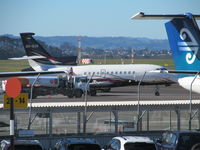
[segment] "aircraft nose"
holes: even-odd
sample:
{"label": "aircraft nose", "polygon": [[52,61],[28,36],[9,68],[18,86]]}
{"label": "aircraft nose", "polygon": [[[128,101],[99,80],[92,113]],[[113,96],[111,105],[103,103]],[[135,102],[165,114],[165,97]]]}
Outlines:
{"label": "aircraft nose", "polygon": [[173,74],[165,72],[159,72],[161,73],[157,73],[156,76],[161,79],[163,80],[167,80],[173,82],[178,83],[178,76],[175,74]]}
{"label": "aircraft nose", "polygon": [[167,73],[168,76],[171,81],[178,83],[178,75],[177,74],[173,74]]}

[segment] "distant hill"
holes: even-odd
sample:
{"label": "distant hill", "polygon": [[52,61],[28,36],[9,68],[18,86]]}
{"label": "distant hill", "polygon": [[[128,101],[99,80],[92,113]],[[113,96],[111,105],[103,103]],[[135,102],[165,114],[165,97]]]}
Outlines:
{"label": "distant hill", "polygon": [[[142,49],[161,50],[166,49],[164,50],[169,50],[169,47],[168,40],[150,39],[146,38],[142,38],[124,37],[92,37],[82,36],[81,39],[81,44],[82,48],[87,48],[87,47],[99,49],[116,49],[121,48],[125,49],[132,48],[137,49],[135,50]],[[78,45],[77,40],[78,37],[76,36],[52,36],[50,37],[36,36],[36,39],[43,41],[49,45],[59,47],[64,43],[66,42],[76,46]]]}
{"label": "distant hill", "polygon": [[[20,38],[15,36],[9,35],[4,35],[0,36],[0,59],[5,59],[15,57],[21,57],[25,55],[25,52],[24,47]],[[38,41],[48,52],[54,56],[61,56],[62,54],[62,50],[57,47],[50,46],[41,41]]]}
{"label": "distant hill", "polygon": [[[85,36],[81,37],[82,57],[91,58],[104,58],[105,56],[108,58],[130,58],[134,52],[135,57],[149,58],[150,57],[166,57],[170,56],[169,48],[167,40],[160,40],[144,38],[119,37],[89,37]],[[77,47],[78,43],[77,40],[78,36],[57,36],[47,37],[37,36],[35,37],[46,50],[53,56],[66,56],[72,55],[77,56]],[[24,46],[23,48],[22,42],[19,36],[7,35],[2,35],[0,38],[0,59],[6,59],[12,57],[20,57],[25,55]],[[134,51],[133,53],[132,48]]]}
{"label": "distant hill", "polygon": [[[124,49],[128,49],[132,48],[138,50],[142,49],[161,50],[167,50],[171,49],[169,47],[168,40],[156,39],[143,38],[131,37],[95,37],[81,36],[81,44],[82,48],[86,48],[105,49],[116,49],[120,48]],[[67,42],[68,43],[74,46],[77,46],[78,44],[77,42],[78,36],[35,36],[36,39],[44,42],[48,45],[53,46],[60,48],[62,45],[63,44]],[[2,36],[6,36],[10,38],[19,38],[19,36],[15,36],[8,34]]]}

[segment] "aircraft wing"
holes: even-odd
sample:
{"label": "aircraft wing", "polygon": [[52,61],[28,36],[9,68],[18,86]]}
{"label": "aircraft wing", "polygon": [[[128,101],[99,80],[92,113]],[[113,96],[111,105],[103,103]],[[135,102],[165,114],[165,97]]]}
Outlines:
{"label": "aircraft wing", "polygon": [[23,60],[34,59],[38,59],[47,58],[43,56],[25,56],[21,57],[7,58],[10,60]]}
{"label": "aircraft wing", "polygon": [[[146,15],[145,13],[141,12],[140,12],[135,15],[131,17],[131,19],[144,20],[170,20],[174,18],[185,18],[185,17],[189,15],[187,14],[177,14],[179,15],[175,14],[157,14],[159,15],[152,14]],[[200,15],[192,15],[195,19],[199,20],[200,19]]]}
{"label": "aircraft wing", "polygon": [[200,74],[200,71],[192,71],[191,69],[191,71],[177,70],[169,70],[166,72],[170,73],[181,74],[189,74],[193,75]]}
{"label": "aircraft wing", "polygon": [[11,77],[24,76],[28,76],[42,74],[40,75],[55,74],[63,73],[67,73],[69,72],[61,71],[28,71],[26,72],[0,72],[0,77]]}

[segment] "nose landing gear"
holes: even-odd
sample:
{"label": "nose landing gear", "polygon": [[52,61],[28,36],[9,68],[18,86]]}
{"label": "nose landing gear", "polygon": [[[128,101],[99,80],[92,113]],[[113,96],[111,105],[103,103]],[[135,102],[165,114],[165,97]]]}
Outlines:
{"label": "nose landing gear", "polygon": [[155,90],[155,96],[160,96],[159,88],[158,85],[156,85]]}

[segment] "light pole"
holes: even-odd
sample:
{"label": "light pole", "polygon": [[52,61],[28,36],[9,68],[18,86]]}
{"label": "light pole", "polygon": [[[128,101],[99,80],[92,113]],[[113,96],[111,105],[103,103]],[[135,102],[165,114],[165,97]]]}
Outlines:
{"label": "light pole", "polygon": [[199,73],[198,71],[197,73],[192,81],[190,85],[190,105],[189,109],[190,113],[189,111],[190,116],[189,117],[189,130],[191,130],[191,125],[193,117],[192,116],[192,86]]}
{"label": "light pole", "polygon": [[87,93],[89,85],[89,84],[92,79],[92,78],[94,74],[94,71],[91,77],[87,82],[85,88],[85,98],[84,96],[85,102],[84,114],[83,127],[83,133],[86,134],[86,130],[87,116],[87,99],[88,91]]}
{"label": "light pole", "polygon": [[33,88],[40,75],[40,73],[39,73],[31,86],[30,100],[30,104],[29,115],[28,130],[30,130],[31,122],[31,118],[32,106],[32,102],[33,92]]}
{"label": "light pole", "polygon": [[139,127],[140,117],[140,87],[141,83],[143,80],[146,74],[146,71],[145,71],[141,79],[138,84],[138,99],[137,112],[137,131],[139,131]]}

